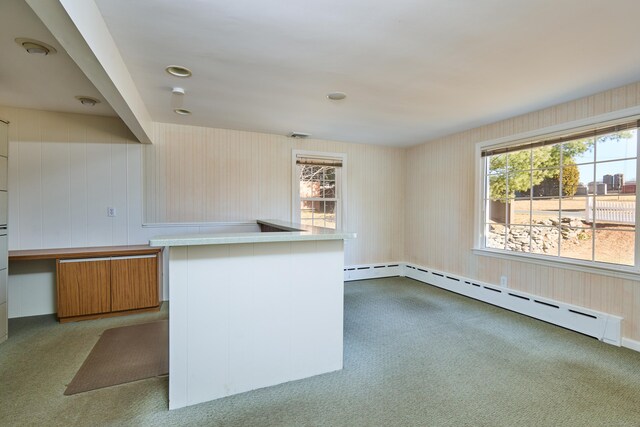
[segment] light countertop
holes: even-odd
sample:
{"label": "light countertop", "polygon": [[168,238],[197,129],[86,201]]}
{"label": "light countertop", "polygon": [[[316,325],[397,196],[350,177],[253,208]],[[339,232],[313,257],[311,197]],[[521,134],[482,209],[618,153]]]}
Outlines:
{"label": "light countertop", "polygon": [[156,236],[150,239],[150,246],[156,247],[163,246],[186,246],[199,245],[230,244],[276,242],[295,241],[324,240],[340,240],[356,238],[356,233],[319,227],[311,226],[275,220],[257,220],[256,224],[279,229],[286,231],[248,232],[226,233],[196,234],[184,234]]}

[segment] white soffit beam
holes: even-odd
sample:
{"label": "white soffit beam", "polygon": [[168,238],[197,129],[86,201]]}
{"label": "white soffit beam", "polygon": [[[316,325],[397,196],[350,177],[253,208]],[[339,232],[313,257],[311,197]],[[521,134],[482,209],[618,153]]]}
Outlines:
{"label": "white soffit beam", "polygon": [[69,55],[100,92],[140,142],[151,143],[152,122],[151,117],[136,87],[105,23],[96,5],[93,0],[25,0]]}

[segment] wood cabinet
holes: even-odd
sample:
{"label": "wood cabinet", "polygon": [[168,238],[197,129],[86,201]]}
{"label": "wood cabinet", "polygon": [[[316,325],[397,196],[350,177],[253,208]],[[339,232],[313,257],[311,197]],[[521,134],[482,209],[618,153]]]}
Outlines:
{"label": "wood cabinet", "polygon": [[111,310],[115,311],[130,310],[157,306],[159,301],[158,294],[157,265],[157,256],[147,255],[147,256],[116,258],[112,258],[110,267],[111,275]]}
{"label": "wood cabinet", "polygon": [[98,259],[84,259],[82,260],[59,260],[57,267],[57,288],[58,308],[57,313],[59,318],[63,318],[111,312],[110,260]]}
{"label": "wood cabinet", "polygon": [[[127,314],[144,311],[160,310],[160,286],[162,275],[162,248],[145,245],[125,246],[15,250],[9,252],[9,260],[20,261],[56,259],[57,291],[57,316],[61,322],[89,319]],[[2,285],[2,268],[7,268],[2,262],[2,248],[6,253],[6,238],[0,230],[0,285]]]}
{"label": "wood cabinet", "polygon": [[[151,253],[127,256],[127,250],[83,253],[85,258],[73,258],[83,252],[69,253],[62,255],[70,258],[57,258],[57,316],[61,322],[96,318],[159,309],[159,291],[161,272],[160,249],[147,247],[146,251]],[[107,254],[114,256],[94,256]],[[138,252],[145,251],[137,247]]]}

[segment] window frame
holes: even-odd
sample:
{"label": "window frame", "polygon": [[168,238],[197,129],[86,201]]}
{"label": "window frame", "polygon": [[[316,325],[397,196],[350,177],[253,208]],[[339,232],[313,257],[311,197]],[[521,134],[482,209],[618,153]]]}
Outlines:
{"label": "window frame", "polygon": [[301,224],[300,207],[300,182],[297,171],[297,158],[300,156],[325,160],[334,160],[339,161],[343,164],[340,169],[336,174],[336,230],[342,229],[346,215],[346,179],[347,157],[346,153],[325,152],[293,149],[292,152],[292,196],[291,217],[293,223]]}
{"label": "window frame", "polygon": [[[636,224],[634,254],[634,265],[630,266],[593,261],[587,261],[548,255],[525,253],[485,247],[484,231],[485,232],[484,160],[481,155],[482,151],[524,144],[536,139],[551,138],[558,137],[562,135],[587,131],[591,129],[625,123],[635,120],[640,120],[640,106],[547,127],[531,131],[486,141],[475,143],[474,231],[472,252],[477,255],[494,257],[515,261],[532,263],[546,266],[599,274],[635,280],[640,279],[640,189],[636,185]],[[638,140],[636,158],[636,175],[640,172],[640,128],[638,128]],[[640,176],[636,176],[636,182],[639,181]]]}

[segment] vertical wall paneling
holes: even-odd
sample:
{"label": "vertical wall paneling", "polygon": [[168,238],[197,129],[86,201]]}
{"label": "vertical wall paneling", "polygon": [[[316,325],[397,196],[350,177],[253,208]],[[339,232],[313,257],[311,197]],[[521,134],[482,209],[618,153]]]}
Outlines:
{"label": "vertical wall paneling", "polygon": [[72,247],[81,247],[88,246],[88,222],[89,218],[88,205],[88,185],[86,144],[80,143],[71,143],[69,146],[69,193],[74,196],[69,199],[71,231],[70,235]]}
{"label": "vertical wall paneling", "polygon": [[87,161],[87,205],[89,222],[88,225],[88,246],[99,246],[100,242],[111,241],[112,233],[113,219],[107,216],[107,208],[111,203],[112,187],[111,164],[111,145],[103,143],[91,143],[87,145],[86,157]]}
{"label": "vertical wall paneling", "polygon": [[[20,249],[67,245],[74,246],[145,243],[151,235],[201,230],[201,228],[142,227],[142,223],[242,221],[263,218],[290,219],[291,210],[291,149],[345,153],[347,157],[345,216],[344,228],[358,233],[358,238],[345,244],[345,264],[407,261],[496,284],[502,275],[508,275],[509,286],[523,291],[623,316],[623,336],[640,342],[640,282],[567,269],[473,255],[475,143],[507,137],[640,105],[640,82],[556,106],[448,136],[405,149],[352,144],[312,139],[300,141],[276,135],[156,123],[154,127],[154,144],[141,146],[117,118],[79,115],[0,107],[0,115],[11,121],[9,176],[9,248]],[[106,216],[108,205],[118,209],[115,219]],[[19,292],[10,276],[9,293]]]}
{"label": "vertical wall paneling", "polygon": [[[43,227],[42,221],[43,217],[42,190],[42,143],[38,141],[27,141],[19,143],[18,168],[18,182],[16,186],[9,182],[9,206],[18,203],[18,214],[20,218],[19,227],[20,244],[26,247],[37,248],[42,247]],[[9,231],[10,241],[10,248],[13,248],[12,235],[10,227]],[[8,224],[12,224],[11,216]],[[16,192],[21,196],[16,198]]]}
{"label": "vertical wall paneling", "polygon": [[283,136],[170,124],[156,123],[154,127],[154,144],[144,146],[144,207],[145,223],[250,221],[258,218],[291,219],[292,174],[291,155],[293,149],[340,153],[346,154],[345,229],[358,232],[358,239],[348,242],[345,252],[345,263],[352,264],[397,261],[402,260],[404,249],[404,182],[403,175],[404,149],[316,140],[297,141]]}
{"label": "vertical wall paneling", "polygon": [[[59,113],[14,108],[0,107],[0,114],[11,122],[9,151],[11,159],[9,163],[9,249],[33,249],[57,247],[77,247],[145,243],[147,238],[142,231],[141,203],[141,156],[132,156],[138,163],[129,165],[128,153],[130,147],[140,153],[140,147],[119,118]],[[9,318],[55,312],[55,287],[54,264],[46,262],[11,263],[8,287],[9,301]],[[137,228],[129,227],[129,203],[140,209],[132,209],[133,216],[137,215]],[[118,215],[114,218],[107,217],[107,207],[115,207]],[[130,168],[134,168],[137,179],[129,182]]]}
{"label": "vertical wall paneling", "polygon": [[42,202],[42,247],[66,247],[71,246],[71,217],[70,206],[71,194],[69,190],[70,184],[69,143],[54,142],[41,145],[41,174]]}
{"label": "vertical wall paneling", "polygon": [[[260,218],[289,219],[291,211],[291,152],[294,148],[316,151],[343,152],[354,162],[348,166],[345,228],[357,232],[362,238],[348,243],[345,258],[346,263],[366,263],[402,261],[404,246],[404,231],[403,149],[370,146],[317,140],[297,141],[282,136],[156,123],[154,145],[139,145],[119,119],[114,118],[0,107],[0,113],[11,121],[9,178],[10,194],[10,249],[29,249],[146,243],[151,235],[206,231],[208,227],[143,227],[142,223],[248,221]],[[10,308],[13,317],[54,312],[53,275],[33,274],[32,287],[24,286],[26,278],[23,268],[21,279],[11,276],[9,289],[17,306]],[[116,208],[117,217],[107,217],[107,206]],[[165,282],[164,299],[168,295]]]}
{"label": "vertical wall paneling", "polygon": [[491,283],[499,283],[501,274],[508,276],[509,286],[526,292],[594,309],[623,317],[623,336],[640,342],[640,282],[561,268],[475,255],[472,251],[474,230],[475,146],[478,142],[502,138],[629,108],[640,106],[640,82],[581,99],[430,141],[406,150],[405,185],[406,189],[405,220],[408,225],[405,232],[405,252],[407,261]]}
{"label": "vertical wall paneling", "polygon": [[[129,188],[128,177],[128,168],[127,155],[128,151],[127,144],[119,141],[116,141],[110,145],[111,169],[109,173],[111,178],[111,186],[110,203],[109,207],[116,209],[116,216],[108,218],[111,222],[111,240],[114,245],[126,245],[128,242],[128,211],[127,213]],[[140,194],[137,199],[136,204],[140,204]]]}

